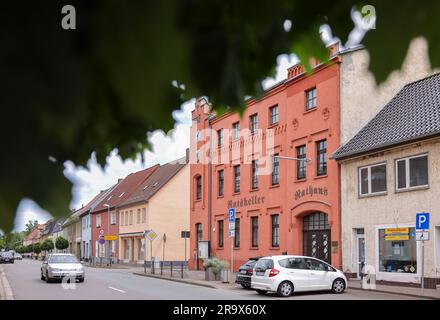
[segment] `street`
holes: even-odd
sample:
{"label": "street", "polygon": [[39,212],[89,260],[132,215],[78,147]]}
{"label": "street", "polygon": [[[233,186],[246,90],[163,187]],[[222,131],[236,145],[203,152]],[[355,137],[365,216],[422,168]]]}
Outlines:
{"label": "street", "polygon": [[[106,269],[86,267],[86,279],[84,283],[76,283],[74,288],[61,282],[48,284],[40,279],[40,261],[30,260],[25,259],[14,264],[2,264],[3,268],[16,300],[232,300],[281,299],[274,295],[262,296],[250,290],[245,290],[238,286],[230,289],[215,289],[170,281],[139,276],[133,274],[133,269]],[[348,288],[343,295],[336,295],[329,293],[316,293],[298,294],[286,299],[297,300],[409,300],[414,300],[414,298],[397,295],[357,290]]]}

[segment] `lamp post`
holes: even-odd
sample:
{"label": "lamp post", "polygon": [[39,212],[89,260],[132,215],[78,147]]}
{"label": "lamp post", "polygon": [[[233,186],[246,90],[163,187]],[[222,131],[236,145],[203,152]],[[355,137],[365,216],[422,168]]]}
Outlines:
{"label": "lamp post", "polygon": [[[108,211],[108,219],[107,217],[108,223],[108,227],[107,232],[109,233],[107,234],[109,237],[110,233],[110,205],[108,204],[104,204],[104,207],[107,207]],[[108,248],[107,252],[109,264],[110,268],[111,266],[111,257],[110,259],[111,253],[111,249],[110,247],[111,243],[109,239],[108,242]]]}

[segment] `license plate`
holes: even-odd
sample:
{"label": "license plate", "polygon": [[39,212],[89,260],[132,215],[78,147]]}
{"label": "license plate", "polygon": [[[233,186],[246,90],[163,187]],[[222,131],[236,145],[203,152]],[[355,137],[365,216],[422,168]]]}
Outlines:
{"label": "license plate", "polygon": [[245,270],[240,270],[240,274],[245,274],[248,272]]}
{"label": "license plate", "polygon": [[263,271],[260,271],[256,272],[256,275],[259,276],[264,276],[265,274],[265,272]]}

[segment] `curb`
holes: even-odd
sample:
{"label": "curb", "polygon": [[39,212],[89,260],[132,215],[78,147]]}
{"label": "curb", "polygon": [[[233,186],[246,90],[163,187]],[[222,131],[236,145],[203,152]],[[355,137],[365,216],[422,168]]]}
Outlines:
{"label": "curb", "polygon": [[14,300],[14,296],[12,290],[6,277],[6,275],[2,266],[0,266],[0,300]]}
{"label": "curb", "polygon": [[138,273],[134,272],[136,273],[132,273],[135,275],[147,277],[164,280],[182,283],[193,285],[210,288],[213,289],[218,289],[218,288],[212,285],[208,284],[192,282],[191,281],[178,279],[171,278],[155,275],[150,274]]}
{"label": "curb", "polygon": [[348,287],[348,289],[352,289],[362,291],[367,291],[381,293],[398,295],[416,298],[421,298],[431,300],[440,300],[440,298],[431,296],[424,296],[413,294],[397,292],[382,290],[378,290],[374,289],[368,290],[357,287]]}

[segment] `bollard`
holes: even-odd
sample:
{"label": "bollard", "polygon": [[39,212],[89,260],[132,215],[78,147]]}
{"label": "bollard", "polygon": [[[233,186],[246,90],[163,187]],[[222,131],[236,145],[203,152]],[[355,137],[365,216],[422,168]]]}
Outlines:
{"label": "bollard", "polygon": [[163,274],[163,261],[161,261],[161,277]]}
{"label": "bollard", "polygon": [[173,275],[173,263],[171,260],[171,278]]}
{"label": "bollard", "polygon": [[183,279],[183,263],[181,263],[181,279]]}

